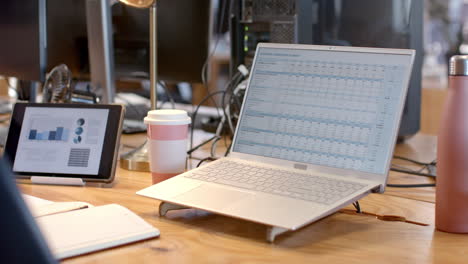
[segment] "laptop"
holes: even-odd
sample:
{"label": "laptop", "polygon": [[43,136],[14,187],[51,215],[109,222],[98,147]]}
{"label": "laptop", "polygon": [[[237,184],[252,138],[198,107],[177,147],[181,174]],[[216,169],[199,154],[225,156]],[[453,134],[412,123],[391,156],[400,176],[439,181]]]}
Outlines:
{"label": "laptop", "polygon": [[283,230],[295,230],[332,213],[372,192],[384,192],[414,59],[415,50],[260,43],[257,48],[231,150],[228,156],[137,192],[137,194],[173,204],[206,210],[215,213],[261,223]]}

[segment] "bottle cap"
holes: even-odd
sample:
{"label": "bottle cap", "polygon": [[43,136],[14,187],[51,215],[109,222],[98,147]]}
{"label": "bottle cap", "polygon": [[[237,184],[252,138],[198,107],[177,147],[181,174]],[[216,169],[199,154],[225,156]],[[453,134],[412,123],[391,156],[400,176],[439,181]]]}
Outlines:
{"label": "bottle cap", "polygon": [[455,55],[450,58],[449,75],[454,76],[468,76],[468,55]]}

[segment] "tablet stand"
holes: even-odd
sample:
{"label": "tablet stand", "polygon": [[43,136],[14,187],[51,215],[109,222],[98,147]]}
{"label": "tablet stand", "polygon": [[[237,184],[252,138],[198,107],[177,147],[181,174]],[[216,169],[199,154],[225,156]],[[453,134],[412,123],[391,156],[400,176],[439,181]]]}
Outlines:
{"label": "tablet stand", "polygon": [[31,182],[35,184],[41,184],[62,185],[71,185],[84,186],[85,182],[80,178],[74,178],[54,177],[31,176]]}
{"label": "tablet stand", "polygon": [[[173,210],[190,209],[189,207],[179,205],[166,202],[161,202],[159,206],[159,215],[161,216],[165,216],[168,212]],[[266,234],[266,239],[268,242],[273,243],[276,237],[290,230],[284,228],[272,226],[267,229]]]}
{"label": "tablet stand", "polygon": [[79,178],[75,178],[55,177],[33,176],[31,178],[31,182],[34,184],[38,184],[59,185],[80,186],[89,186],[93,187],[110,188],[115,184],[115,180],[109,183],[93,182],[85,182],[83,179]]}

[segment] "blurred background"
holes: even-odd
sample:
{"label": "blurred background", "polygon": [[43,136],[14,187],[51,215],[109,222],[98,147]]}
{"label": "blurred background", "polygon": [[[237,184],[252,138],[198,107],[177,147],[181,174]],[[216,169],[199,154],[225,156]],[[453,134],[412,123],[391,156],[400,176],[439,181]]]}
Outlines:
{"label": "blurred background", "polygon": [[[158,5],[158,74],[161,81],[158,87],[159,107],[170,107],[176,104],[186,105],[192,108],[201,102],[207,107],[221,107],[221,97],[214,96],[208,100],[202,100],[211,93],[228,89],[241,64],[249,69],[257,42],[298,43],[328,45],[342,45],[416,49],[417,56],[400,131],[402,138],[420,132],[436,135],[447,84],[447,62],[453,54],[468,54],[468,0],[240,0],[159,0]],[[71,88],[85,98],[89,93],[99,98],[101,88],[93,83],[92,68],[103,67],[92,63],[90,51],[95,48],[90,40],[90,30],[100,25],[90,25],[89,14],[86,5],[96,0],[30,0],[20,5],[11,1],[0,4],[0,32],[4,37],[0,43],[0,93],[7,100],[33,100],[40,101],[46,79],[54,67],[62,63],[68,65],[72,78]],[[114,101],[129,105],[128,118],[137,120],[142,118],[148,109],[149,85],[149,10],[132,8],[112,0],[106,2],[110,17],[108,26],[110,39],[101,39],[105,48],[110,47],[112,57],[110,62],[115,83],[111,88],[115,90]],[[217,112],[207,108],[206,116]]]}

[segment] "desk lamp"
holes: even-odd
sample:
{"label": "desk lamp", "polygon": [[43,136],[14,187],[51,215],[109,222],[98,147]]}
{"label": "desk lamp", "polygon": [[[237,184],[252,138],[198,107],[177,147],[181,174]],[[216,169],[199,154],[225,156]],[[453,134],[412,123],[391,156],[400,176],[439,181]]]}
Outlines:
{"label": "desk lamp", "polygon": [[[151,110],[155,110],[157,105],[157,35],[156,0],[119,0],[123,3],[130,6],[138,8],[149,8],[150,10],[150,64],[150,92]],[[137,171],[149,171],[148,143],[147,141],[136,149],[121,156],[120,164],[122,168]]]}

